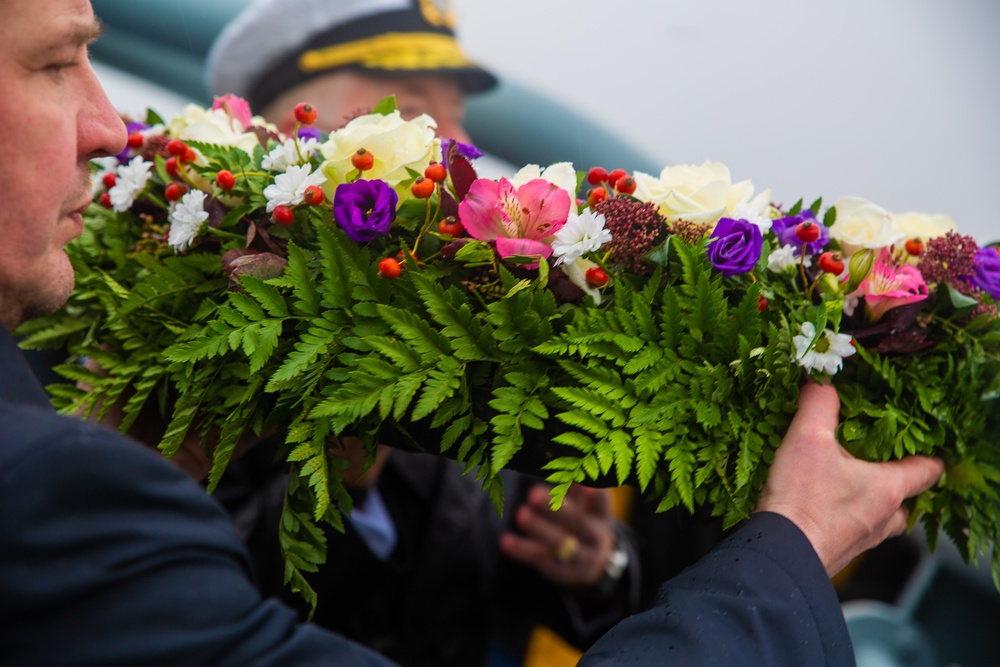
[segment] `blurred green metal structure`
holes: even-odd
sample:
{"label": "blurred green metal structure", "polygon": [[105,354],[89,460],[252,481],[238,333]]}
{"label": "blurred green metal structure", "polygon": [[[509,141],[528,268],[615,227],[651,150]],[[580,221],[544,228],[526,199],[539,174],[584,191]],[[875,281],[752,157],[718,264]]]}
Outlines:
{"label": "blurred green metal structure", "polygon": [[[246,5],[249,0],[91,0],[95,10],[106,26],[106,35],[91,48],[92,58],[112,67],[138,76],[200,103],[210,102],[210,96],[204,85],[203,66],[205,56],[221,28]],[[466,127],[480,148],[515,165],[530,163],[546,164],[570,160],[580,170],[596,165],[657,174],[664,165],[571,109],[513,82],[503,82],[495,91],[471,97],[468,102]]]}

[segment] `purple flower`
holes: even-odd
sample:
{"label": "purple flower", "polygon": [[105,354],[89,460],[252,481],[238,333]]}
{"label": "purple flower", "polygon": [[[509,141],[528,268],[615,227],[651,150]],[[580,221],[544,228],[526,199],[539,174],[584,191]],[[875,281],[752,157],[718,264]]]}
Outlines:
{"label": "purple flower", "polygon": [[298,139],[314,139],[319,141],[320,137],[320,130],[313,126],[301,126],[297,132]]}
{"label": "purple flower", "polygon": [[806,221],[816,224],[820,231],[820,235],[816,241],[806,244],[809,255],[818,255],[829,242],[829,229],[816,219],[815,214],[808,208],[799,214],[773,220],[772,230],[782,245],[790,245],[794,247],[796,255],[801,255],[803,243],[795,236],[795,231],[798,225]]}
{"label": "purple flower", "polygon": [[356,242],[363,243],[388,234],[391,224],[395,218],[398,199],[397,193],[386,183],[380,180],[359,180],[354,182],[338,185],[334,196],[333,211],[335,219],[349,237]]}
{"label": "purple flower", "polygon": [[468,144],[450,139],[442,139],[441,146],[443,155],[447,157],[450,144],[454,141],[454,142],[458,148],[458,153],[468,160],[472,160],[483,156],[485,154],[472,144]]}
{"label": "purple flower", "polygon": [[1000,299],[1000,251],[995,247],[987,246],[979,249],[974,258],[976,274],[971,278],[973,283],[995,299]]}
{"label": "purple flower", "polygon": [[762,250],[763,238],[759,227],[753,223],[740,219],[721,218],[711,235],[706,251],[709,259],[715,268],[725,276],[729,276],[749,272],[753,268],[760,257]]}

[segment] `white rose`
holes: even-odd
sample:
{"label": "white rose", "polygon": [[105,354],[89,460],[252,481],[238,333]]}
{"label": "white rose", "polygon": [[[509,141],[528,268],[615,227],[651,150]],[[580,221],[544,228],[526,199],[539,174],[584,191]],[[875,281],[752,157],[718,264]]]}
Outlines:
{"label": "white rose", "polygon": [[843,256],[849,257],[862,248],[878,249],[890,246],[903,240],[904,236],[894,230],[892,218],[886,210],[862,198],[846,196],[840,198],[834,206],[836,210],[836,220],[830,228],[830,238],[839,242]]}
{"label": "white rose", "polygon": [[715,224],[720,218],[729,216],[741,205],[754,211],[761,216],[767,216],[771,191],[766,189],[754,198],[754,187],[749,180],[733,184],[728,167],[720,163],[706,162],[699,166],[682,165],[667,167],[656,177],[640,172],[634,174],[637,186],[634,196],[638,199],[656,203],[660,212],[670,223],[681,219],[704,224]]}
{"label": "white rose", "polygon": [[[440,140],[435,137],[436,122],[425,113],[410,121],[404,121],[397,110],[387,115],[371,114],[355,118],[342,128],[331,134],[328,140],[318,148],[326,161],[321,168],[328,179],[327,187],[347,182],[350,174],[357,171],[351,162],[351,157],[359,148],[364,148],[373,155],[374,161],[372,168],[364,172],[363,178],[382,180],[394,187],[401,182],[411,179],[408,168],[421,173],[431,161],[441,161]],[[406,189],[400,196],[410,196]]]}
{"label": "white rose", "polygon": [[230,116],[222,109],[210,110],[192,104],[184,107],[182,114],[173,118],[167,129],[170,136],[187,141],[195,141],[224,146],[232,146],[237,147],[252,155],[254,148],[260,144],[255,133],[244,131],[242,123]]}
{"label": "white rose", "polygon": [[956,225],[950,216],[942,214],[933,215],[915,212],[907,212],[903,213],[892,213],[893,229],[898,233],[902,234],[906,239],[917,238],[923,241],[943,236],[948,232],[956,230]]}

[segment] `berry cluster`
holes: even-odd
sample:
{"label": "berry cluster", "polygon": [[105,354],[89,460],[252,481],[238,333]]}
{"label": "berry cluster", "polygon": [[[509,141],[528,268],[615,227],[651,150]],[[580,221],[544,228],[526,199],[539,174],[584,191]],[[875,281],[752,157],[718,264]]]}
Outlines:
{"label": "berry cluster", "polygon": [[587,204],[592,207],[611,196],[620,195],[632,195],[636,189],[636,180],[623,169],[614,169],[610,173],[601,167],[593,167],[587,172],[586,181],[593,187],[588,191]]}

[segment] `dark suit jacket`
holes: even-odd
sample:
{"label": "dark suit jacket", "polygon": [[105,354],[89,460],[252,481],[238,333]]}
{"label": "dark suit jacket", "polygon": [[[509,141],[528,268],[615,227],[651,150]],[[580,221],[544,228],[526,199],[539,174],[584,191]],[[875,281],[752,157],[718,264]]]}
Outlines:
{"label": "dark suit jacket", "polygon": [[[0,660],[6,665],[197,666],[385,665],[390,663],[334,634],[295,622],[293,613],[275,601],[263,601],[250,579],[248,558],[224,512],[197,485],[154,453],[107,430],[56,415],[9,336],[0,328]],[[775,514],[756,514],[700,562],[663,586],[657,606],[616,626],[585,655],[581,665],[850,665],[855,662],[835,593],[807,539],[792,523]]]}
{"label": "dark suit jacket", "polygon": [[276,601],[263,601],[252,583],[247,556],[226,514],[199,486],[152,451],[100,427],[56,415],[9,336],[0,327],[0,665],[33,667],[67,665],[168,667],[258,665],[389,665],[384,659],[336,635],[296,622],[296,614]]}

